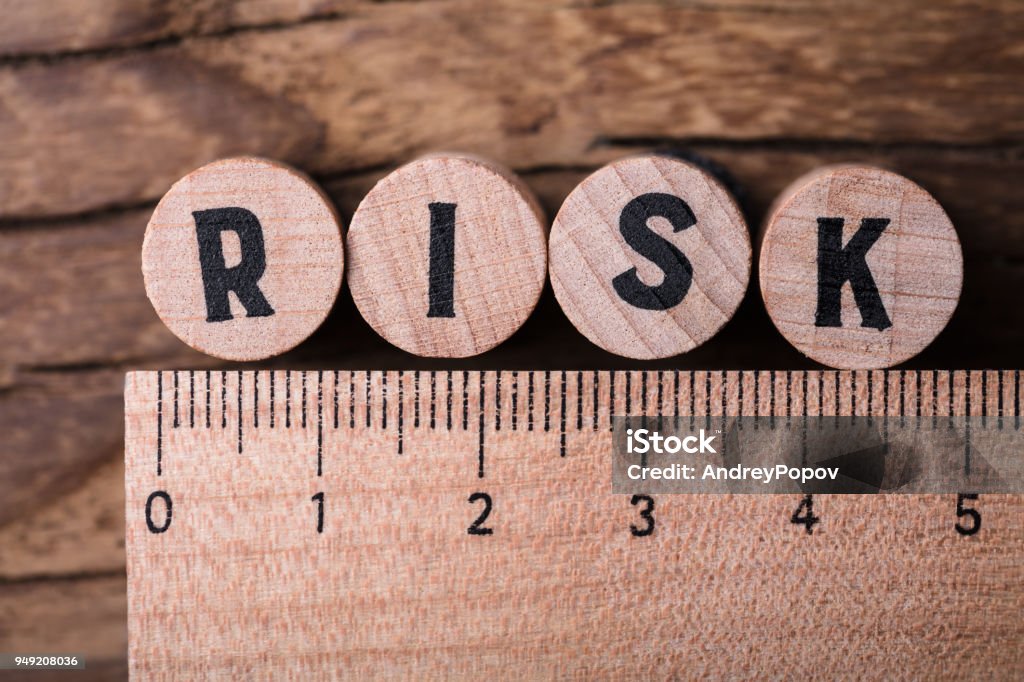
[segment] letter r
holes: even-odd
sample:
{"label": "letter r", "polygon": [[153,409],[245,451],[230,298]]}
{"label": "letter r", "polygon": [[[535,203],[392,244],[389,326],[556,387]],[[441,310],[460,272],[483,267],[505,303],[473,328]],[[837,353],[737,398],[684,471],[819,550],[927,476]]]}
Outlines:
{"label": "letter r", "polygon": [[[244,308],[248,317],[269,317],[275,312],[258,286],[258,282],[266,269],[266,258],[262,227],[257,217],[245,208],[226,207],[193,212],[193,217],[195,221],[208,322],[227,321],[233,319],[228,296],[228,291],[233,291]],[[241,261],[235,266],[227,268],[223,252],[222,235],[223,231],[233,231],[238,235],[241,248]]]}

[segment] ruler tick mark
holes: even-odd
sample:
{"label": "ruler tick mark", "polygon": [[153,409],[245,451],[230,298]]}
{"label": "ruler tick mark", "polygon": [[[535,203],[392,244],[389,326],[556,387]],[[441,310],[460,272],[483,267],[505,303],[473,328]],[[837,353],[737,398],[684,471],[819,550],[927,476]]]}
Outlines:
{"label": "ruler tick mark", "polygon": [[243,450],[243,419],[242,402],[243,380],[243,374],[240,369],[237,373],[238,382],[237,391],[237,402],[238,444],[237,449],[239,454],[242,454]]}
{"label": "ruler tick mark", "polygon": [[565,370],[561,370],[560,380],[560,457],[566,457],[566,422],[567,400],[567,375]]}
{"label": "ruler tick mark", "polygon": [[339,397],[338,392],[339,374],[339,370],[334,370],[333,373],[332,394],[333,404],[333,427],[336,431],[339,427]]}
{"label": "ruler tick mark", "polygon": [[544,371],[544,432],[550,432],[550,413],[551,409],[550,400],[550,384],[551,382],[550,371]]}
{"label": "ruler tick mark", "polygon": [[397,422],[398,452],[399,456],[403,454],[404,418],[404,371],[398,370],[398,407]]}
{"label": "ruler tick mark", "polygon": [[414,374],[414,428],[419,429],[420,425],[420,371],[416,370]]}
{"label": "ruler tick mark", "polygon": [[372,381],[371,374],[368,370],[365,374],[365,423],[367,428],[372,427],[372,416],[371,393]]}
{"label": "ruler tick mark", "polygon": [[447,382],[446,407],[446,422],[447,430],[451,432],[453,425],[453,374],[451,370],[448,369],[446,378]]}
{"label": "ruler tick mark", "polygon": [[478,478],[484,478],[485,473],[484,454],[485,432],[485,372],[479,371],[479,382],[478,429],[479,433],[478,440]]}
{"label": "ruler tick mark", "polygon": [[179,397],[179,381],[178,372],[176,369],[173,373],[173,386],[174,390],[173,395],[173,428],[179,428],[179,411],[178,407]]}
{"label": "ruler tick mark", "polygon": [[208,369],[205,373],[205,424],[207,429],[211,429],[211,371]]}
{"label": "ruler tick mark", "polygon": [[381,371],[381,384],[382,388],[381,395],[381,428],[385,430],[387,429],[387,397],[388,393],[387,378],[387,371]]}
{"label": "ruler tick mark", "polygon": [[721,370],[720,375],[721,407],[721,412],[723,427],[723,433],[724,431],[724,421],[728,411],[727,407],[728,403],[727,400],[728,396],[727,383],[728,376],[726,370]]}
{"label": "ruler tick mark", "polygon": [[317,475],[322,477],[323,469],[323,371],[318,371],[317,378]]}
{"label": "ruler tick mark", "polygon": [[512,405],[511,424],[512,431],[517,431],[518,413],[518,407],[519,371],[512,371],[512,384],[511,401]]}
{"label": "ruler tick mark", "polygon": [[227,429],[227,373],[225,369],[220,372],[221,378],[221,417],[222,415],[221,423],[222,429]]}
{"label": "ruler tick mark", "polygon": [[[737,416],[742,417],[745,411],[744,400],[744,393],[745,373],[741,370],[738,374],[737,397]],[[737,422],[737,428],[742,431],[743,425],[742,427],[743,420],[739,419]]]}
{"label": "ruler tick mark", "polygon": [[157,375],[157,443],[156,452],[157,476],[162,476],[162,460],[163,438],[163,372],[158,370]]}
{"label": "ruler tick mark", "polygon": [[577,370],[576,375],[577,397],[576,413],[576,430],[578,431],[582,430],[583,424],[583,373]]}
{"label": "ruler tick mark", "polygon": [[430,418],[429,427],[432,431],[436,428],[436,372],[433,370],[430,371]]}
{"label": "ruler tick mark", "polygon": [[349,429],[355,429],[355,371],[349,371]]}
{"label": "ruler tick mark", "polygon": [[462,427],[464,431],[469,429],[469,384],[470,380],[468,371],[462,371]]}
{"label": "ruler tick mark", "polygon": [[528,431],[531,432],[534,430],[534,414],[535,392],[535,373],[531,371],[528,375],[528,405],[527,409],[528,427]]}
{"label": "ruler tick mark", "polygon": [[285,394],[285,425],[286,429],[291,429],[291,370],[286,371]]}

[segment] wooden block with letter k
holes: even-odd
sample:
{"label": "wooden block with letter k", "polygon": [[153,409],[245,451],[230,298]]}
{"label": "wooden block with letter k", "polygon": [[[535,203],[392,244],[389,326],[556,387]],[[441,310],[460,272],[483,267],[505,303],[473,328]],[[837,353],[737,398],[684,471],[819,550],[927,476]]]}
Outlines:
{"label": "wooden block with letter k", "polygon": [[795,181],[776,201],[764,232],[760,258],[760,284],[766,308],[778,330],[805,355],[828,366],[851,369],[884,368],[904,362],[924,349],[944,329],[957,305],[963,278],[963,260],[958,236],[948,216],[935,199],[921,187],[896,173],[873,167],[848,165],[821,168]]}

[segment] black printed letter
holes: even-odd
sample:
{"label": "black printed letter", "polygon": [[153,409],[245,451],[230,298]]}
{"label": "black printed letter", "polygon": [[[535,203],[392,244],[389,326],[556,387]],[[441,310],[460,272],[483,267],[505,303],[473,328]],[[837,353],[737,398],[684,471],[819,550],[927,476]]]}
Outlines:
{"label": "black printed letter", "polygon": [[879,238],[889,223],[889,219],[877,218],[863,218],[860,227],[843,248],[842,244],[843,218],[826,218],[818,217],[818,296],[815,325],[819,327],[841,327],[841,290],[844,283],[850,281],[854,298],[861,315],[863,327],[874,328],[881,331],[892,326],[867,263],[866,254]]}
{"label": "black printed letter", "polygon": [[[234,291],[249,317],[262,317],[274,315],[274,311],[256,283],[264,273],[266,266],[266,259],[262,227],[257,217],[251,212],[243,208],[227,207],[193,212],[196,227],[208,322],[233,320],[228,297],[228,291]],[[227,268],[223,252],[222,235],[223,231],[233,231],[238,235],[241,247],[241,261],[235,266]]]}
{"label": "black printed letter", "polygon": [[429,203],[430,215],[428,312],[427,318],[455,318],[454,303],[454,259],[455,237],[455,213],[457,205],[453,203]]}
{"label": "black printed letter", "polygon": [[691,263],[675,246],[648,227],[647,222],[654,217],[664,217],[671,223],[674,232],[679,232],[696,224],[697,220],[687,203],[678,197],[662,193],[648,193],[631,200],[623,209],[620,216],[620,231],[627,243],[638,253],[654,263],[664,272],[664,278],[661,284],[654,286],[644,284],[639,278],[635,267],[616,276],[612,281],[615,290],[622,299],[633,306],[648,310],[667,310],[679,304],[685,297],[692,282],[693,271]]}

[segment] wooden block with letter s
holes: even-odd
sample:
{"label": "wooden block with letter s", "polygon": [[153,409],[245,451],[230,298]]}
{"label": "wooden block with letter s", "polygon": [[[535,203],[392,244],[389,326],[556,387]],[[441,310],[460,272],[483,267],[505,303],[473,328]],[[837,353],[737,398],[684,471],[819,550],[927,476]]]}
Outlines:
{"label": "wooden block with letter s", "polygon": [[734,198],[712,174],[692,163],[666,155],[647,155],[615,161],[589,176],[567,197],[554,222],[549,246],[550,274],[553,290],[567,317],[588,339],[609,352],[637,359],[665,358],[686,352],[711,339],[734,314],[746,291],[750,274],[751,246],[746,224]]}

